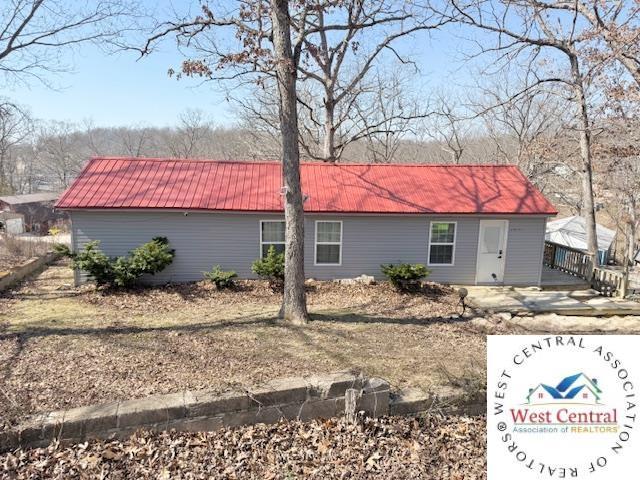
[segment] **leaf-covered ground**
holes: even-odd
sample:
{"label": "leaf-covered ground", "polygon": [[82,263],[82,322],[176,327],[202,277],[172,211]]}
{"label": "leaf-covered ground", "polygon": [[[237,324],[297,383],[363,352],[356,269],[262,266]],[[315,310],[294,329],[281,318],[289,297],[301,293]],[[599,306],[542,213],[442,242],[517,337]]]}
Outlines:
{"label": "leaf-covered ground", "polygon": [[89,286],[73,289],[71,270],[64,264],[52,266],[35,279],[0,297],[0,428],[6,428],[27,414],[183,390],[212,389],[222,391],[275,378],[327,373],[342,370],[356,370],[386,378],[395,389],[410,386],[428,388],[451,382],[451,375],[465,376],[473,368],[484,377],[485,337],[451,316],[456,314],[457,297],[450,289],[433,285],[416,295],[399,295],[387,284],[368,286],[344,286],[329,282],[316,282],[309,286],[309,303],[313,321],[304,327],[289,326],[276,320],[281,298],[260,282],[243,282],[236,291],[216,291],[209,283],[201,283],[114,294],[102,293]]}
{"label": "leaf-covered ground", "polygon": [[41,478],[160,479],[377,479],[486,480],[486,450],[485,422],[483,418],[452,417],[445,419],[430,416],[425,418],[389,417],[351,425],[342,420],[313,421],[309,423],[285,422],[275,425],[257,425],[206,433],[158,433],[140,432],[125,441],[91,442],[64,448],[54,445],[46,448],[17,451],[0,456],[0,473],[8,478],[25,479]]}

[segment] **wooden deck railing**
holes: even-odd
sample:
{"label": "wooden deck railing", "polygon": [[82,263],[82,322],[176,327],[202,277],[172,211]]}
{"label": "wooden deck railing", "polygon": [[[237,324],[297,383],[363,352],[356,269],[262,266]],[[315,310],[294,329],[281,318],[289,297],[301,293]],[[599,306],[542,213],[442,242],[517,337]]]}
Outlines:
{"label": "wooden deck railing", "polygon": [[544,265],[564,272],[572,275],[587,279],[590,272],[590,264],[588,256],[582,251],[574,249],[545,241],[544,260]]}
{"label": "wooden deck railing", "polygon": [[626,292],[626,288],[624,285],[624,273],[622,272],[604,268],[594,268],[591,282],[591,286],[605,296],[625,296]]}
{"label": "wooden deck railing", "polygon": [[624,283],[624,276],[623,272],[618,271],[602,267],[598,267],[591,269],[588,256],[582,251],[548,242],[545,242],[545,246],[543,262],[545,266],[562,271],[568,274],[576,276],[584,279],[590,281],[591,287],[606,296],[625,295],[627,289]]}

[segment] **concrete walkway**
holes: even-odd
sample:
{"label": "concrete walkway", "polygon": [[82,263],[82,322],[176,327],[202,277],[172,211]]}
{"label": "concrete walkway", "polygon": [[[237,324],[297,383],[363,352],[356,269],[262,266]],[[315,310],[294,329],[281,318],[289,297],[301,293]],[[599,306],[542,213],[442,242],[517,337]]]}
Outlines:
{"label": "concrete walkway", "polygon": [[510,319],[502,319],[508,325],[532,332],[559,333],[575,332],[586,333],[605,333],[628,334],[636,334],[640,333],[640,316],[627,315],[623,316],[602,316],[598,317],[582,316],[559,315],[554,313],[544,313],[531,316],[514,316]]}
{"label": "concrete walkway", "polygon": [[554,313],[563,315],[582,316],[640,315],[640,302],[600,296],[596,290],[554,291],[542,291],[536,288],[492,287],[479,287],[467,287],[468,293],[467,302],[474,307],[491,312],[508,312],[512,314],[529,313]]}

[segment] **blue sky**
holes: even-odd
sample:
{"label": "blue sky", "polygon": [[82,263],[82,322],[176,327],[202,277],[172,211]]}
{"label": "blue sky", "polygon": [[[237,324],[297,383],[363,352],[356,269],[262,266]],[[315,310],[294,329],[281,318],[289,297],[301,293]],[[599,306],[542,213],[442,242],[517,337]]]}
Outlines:
{"label": "blue sky", "polygon": [[[139,60],[135,53],[124,52],[109,54],[94,45],[85,45],[62,60],[73,65],[73,70],[53,78],[54,90],[36,82],[26,85],[14,85],[4,89],[3,95],[29,108],[35,117],[45,120],[60,120],[74,122],[90,120],[97,126],[138,125],[168,126],[175,123],[179,114],[188,108],[199,108],[206,112],[213,121],[220,125],[231,125],[235,120],[234,109],[225,99],[224,91],[210,83],[202,85],[191,79],[176,80],[167,75],[167,68],[179,66],[182,57],[171,42],[167,42],[161,49],[148,57]],[[446,84],[450,89],[454,78],[460,76],[461,72],[454,72],[460,66],[453,58],[457,49],[455,38],[445,33],[438,33],[432,41],[425,34],[415,37],[409,47],[414,51],[421,73],[415,82],[423,88]]]}
{"label": "blue sky", "polygon": [[221,124],[232,120],[232,114],[226,107],[223,93],[206,86],[197,87],[195,82],[187,80],[178,81],[167,74],[168,67],[179,63],[179,54],[171,51],[160,52],[140,60],[132,53],[107,54],[97,47],[87,45],[78,53],[73,56],[74,71],[61,74],[54,78],[55,89],[36,83],[15,86],[7,90],[7,95],[19,103],[28,106],[35,117],[47,120],[61,120],[75,122],[90,119],[98,126],[143,124],[161,126],[173,124],[180,113],[188,108],[199,108],[210,113],[211,117]]}

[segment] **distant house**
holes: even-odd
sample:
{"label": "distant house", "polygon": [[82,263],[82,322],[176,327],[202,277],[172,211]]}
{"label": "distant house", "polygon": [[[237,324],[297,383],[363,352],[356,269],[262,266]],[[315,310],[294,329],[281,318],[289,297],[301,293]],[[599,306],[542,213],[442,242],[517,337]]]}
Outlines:
{"label": "distant house", "polygon": [[[380,264],[404,262],[425,264],[431,271],[430,279],[441,283],[539,285],[541,274],[546,219],[556,214],[556,210],[514,165],[418,165],[302,163],[301,170],[302,189],[305,196],[305,275],[318,279],[347,278],[365,274],[380,278]],[[93,158],[55,206],[69,213],[72,223],[72,246],[76,251],[92,240],[99,240],[104,251],[111,256],[121,255],[158,235],[166,236],[177,251],[173,264],[150,280],[157,282],[202,280],[202,272],[217,264],[236,271],[240,277],[252,278],[251,264],[272,246],[281,251],[285,248],[281,164],[277,162],[231,162],[163,159]]]}
{"label": "distant house", "polygon": [[[586,222],[584,217],[578,216],[563,218],[547,222],[545,240],[550,243],[575,249],[586,253],[588,248],[586,237]],[[598,249],[598,253],[601,265],[607,265],[615,237],[615,231],[607,228],[597,223],[596,230]],[[556,255],[562,255],[566,253],[561,250],[556,250]],[[556,263],[562,263],[562,258],[556,258]]]}
{"label": "distant house", "polygon": [[26,231],[35,233],[46,234],[51,226],[60,220],[67,218],[67,213],[60,211],[58,212],[54,211],[54,205],[59,196],[59,193],[47,192],[30,194],[6,196],[0,197],[0,210],[20,214],[24,217],[24,227]]}

